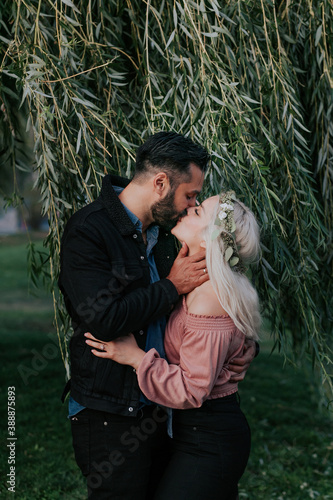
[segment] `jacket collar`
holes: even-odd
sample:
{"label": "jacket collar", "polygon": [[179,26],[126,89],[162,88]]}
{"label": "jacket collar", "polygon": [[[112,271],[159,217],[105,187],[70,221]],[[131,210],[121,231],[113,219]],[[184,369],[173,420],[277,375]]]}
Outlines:
{"label": "jacket collar", "polygon": [[[130,235],[135,233],[136,229],[126,212],[113,187],[114,186],[126,187],[130,181],[129,179],[110,174],[103,177],[100,199],[106,209],[109,216],[121,235]],[[177,254],[177,249],[175,245],[175,241],[170,232],[160,228],[159,233],[159,240],[154,249],[154,256],[158,271],[161,279],[168,275],[173,262]]]}
{"label": "jacket collar", "polygon": [[110,217],[120,233],[120,234],[127,235],[135,233],[135,227],[133,223],[130,219],[124,207],[114,189],[113,185],[121,187],[125,187],[129,184],[130,180],[122,177],[109,174],[103,178],[100,198]]}

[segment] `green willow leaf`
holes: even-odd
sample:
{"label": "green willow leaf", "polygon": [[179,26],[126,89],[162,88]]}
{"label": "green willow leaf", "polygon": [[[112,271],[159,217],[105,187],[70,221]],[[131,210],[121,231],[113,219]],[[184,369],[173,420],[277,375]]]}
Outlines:
{"label": "green willow leaf", "polygon": [[234,267],[239,261],[239,257],[235,256],[231,258],[229,262],[230,266],[230,267]]}
{"label": "green willow leaf", "polygon": [[228,262],[233,254],[233,249],[232,247],[228,247],[225,251],[225,254],[224,254],[226,262]]}
{"label": "green willow leaf", "polygon": [[[303,352],[313,356],[323,387],[333,394],[333,386],[327,368],[332,361],[333,257],[332,229],[333,225],[333,149],[332,62],[333,46],[332,1],[328,0],[269,2],[258,0],[240,2],[209,0],[192,1],[170,0],[88,2],[84,0],[65,0],[54,2],[4,0],[1,6],[0,159],[1,181],[25,174],[19,168],[34,169],[35,183],[41,197],[42,211],[48,214],[50,231],[45,243],[50,251],[50,262],[44,266],[45,277],[51,268],[50,288],[55,290],[59,269],[60,238],[69,215],[98,196],[103,176],[108,172],[133,177],[136,149],[151,134],[160,130],[175,130],[206,146],[213,160],[207,172],[201,198],[229,189],[235,190],[238,198],[251,208],[261,226],[262,258],[253,269],[253,281],[259,292],[263,311],[283,352],[287,339],[292,336],[295,358],[304,360]],[[57,325],[64,365],[69,376],[67,341],[70,335],[70,325],[61,297],[57,297]],[[22,155],[29,151],[34,160],[22,161]],[[9,197],[13,203],[23,203],[17,194]],[[221,220],[212,235],[220,234]]]}
{"label": "green willow leaf", "polygon": [[69,6],[70,7],[76,12],[80,14],[80,11],[79,10],[71,0],[61,0],[61,2]]}

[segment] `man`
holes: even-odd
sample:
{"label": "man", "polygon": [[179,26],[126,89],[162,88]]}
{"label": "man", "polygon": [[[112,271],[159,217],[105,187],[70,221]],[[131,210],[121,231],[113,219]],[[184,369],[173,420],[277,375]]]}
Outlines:
{"label": "man", "polygon": [[[175,243],[168,230],[188,208],[195,205],[197,195],[201,192],[209,157],[204,148],[176,133],[161,132],[152,136],[137,150],[135,175],[131,182],[112,176],[104,177],[100,198],[75,213],[67,225],[62,239],[60,285],[69,314],[73,320],[74,333],[70,344],[71,366],[71,393],[69,410],[76,461],[87,479],[89,499],[150,499],[168,458],[168,445],[166,433],[166,413],[155,405],[148,402],[140,392],[133,368],[95,357],[85,343],[84,333],[88,331],[101,340],[109,340],[133,332],[140,347],[147,350],[154,346],[163,356],[163,335],[166,318],[181,295],[189,292],[208,279],[203,251],[189,258],[186,247],[182,248],[177,257]],[[251,361],[255,350],[250,347],[245,361]]]}

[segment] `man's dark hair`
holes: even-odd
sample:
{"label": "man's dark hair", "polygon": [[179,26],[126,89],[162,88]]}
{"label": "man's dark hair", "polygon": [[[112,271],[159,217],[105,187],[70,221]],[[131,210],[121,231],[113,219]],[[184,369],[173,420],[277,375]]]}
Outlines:
{"label": "man's dark hair", "polygon": [[137,150],[136,157],[135,180],[140,180],[150,174],[160,171],[164,171],[168,175],[171,187],[175,187],[180,183],[190,179],[190,164],[193,163],[204,172],[207,168],[209,159],[209,153],[200,145],[195,143],[189,138],[174,132],[166,132],[162,131],[151,136]]}

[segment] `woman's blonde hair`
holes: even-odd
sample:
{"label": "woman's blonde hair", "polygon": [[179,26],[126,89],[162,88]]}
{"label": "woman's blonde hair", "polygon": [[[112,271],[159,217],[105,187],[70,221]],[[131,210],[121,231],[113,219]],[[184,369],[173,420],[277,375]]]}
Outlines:
{"label": "woman's blonde hair", "polygon": [[[222,234],[226,232],[223,225],[217,226],[215,222],[220,210],[220,201],[217,203],[213,218],[203,233],[206,244],[206,261],[211,283],[223,308],[229,315],[239,329],[249,338],[257,340],[261,321],[258,296],[256,290],[244,273],[238,270],[258,260],[260,253],[260,233],[258,224],[251,210],[236,198],[233,202],[233,216],[236,228],[234,235],[240,261],[238,266],[232,268],[225,258],[225,245]],[[218,229],[219,235],[212,240],[212,233]]]}

